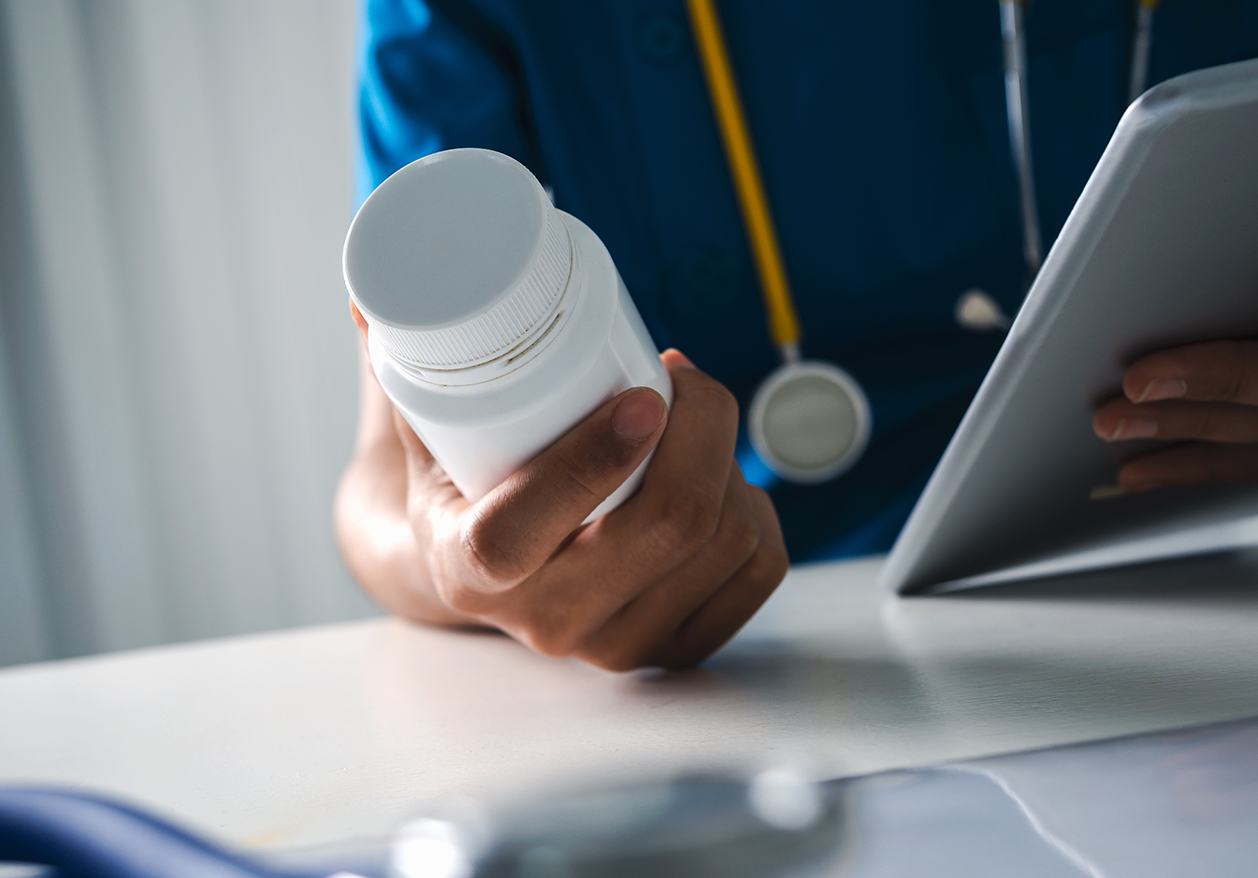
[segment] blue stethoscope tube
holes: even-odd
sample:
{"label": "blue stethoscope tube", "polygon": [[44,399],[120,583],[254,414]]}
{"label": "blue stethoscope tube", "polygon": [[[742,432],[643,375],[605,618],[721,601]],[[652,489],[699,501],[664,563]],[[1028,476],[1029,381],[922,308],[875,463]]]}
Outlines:
{"label": "blue stethoscope tube", "polygon": [[57,878],[316,878],[327,878],[327,869],[315,872],[276,870],[221,849],[184,830],[123,803],[100,796],[50,787],[0,787],[0,863],[31,864],[50,867]]}

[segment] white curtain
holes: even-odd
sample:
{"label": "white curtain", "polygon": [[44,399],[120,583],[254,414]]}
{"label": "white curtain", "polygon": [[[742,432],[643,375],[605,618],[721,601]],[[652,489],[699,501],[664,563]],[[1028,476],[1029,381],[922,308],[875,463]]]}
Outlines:
{"label": "white curtain", "polygon": [[329,517],[335,480],[351,449],[355,408],[355,339],[340,273],[340,251],[351,208],[354,0],[0,0],[0,160],[3,164],[0,285],[0,662],[16,662],[357,617],[376,612],[349,581],[335,550]]}

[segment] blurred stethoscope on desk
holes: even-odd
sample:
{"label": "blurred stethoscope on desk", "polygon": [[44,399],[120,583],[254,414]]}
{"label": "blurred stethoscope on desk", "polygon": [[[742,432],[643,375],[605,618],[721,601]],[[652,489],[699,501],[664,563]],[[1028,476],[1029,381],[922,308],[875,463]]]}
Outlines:
{"label": "blurred stethoscope on desk", "polygon": [[[870,405],[859,383],[848,372],[826,361],[802,359],[802,334],[777,236],[714,0],[685,0],[764,299],[770,334],[782,362],[760,385],[748,410],[748,434],[759,457],[783,480],[806,484],[824,482],[847,471],[862,456],[873,428]],[[1038,274],[1043,250],[1036,200],[1029,130],[1026,35],[1023,22],[1026,0],[999,0],[1003,48],[1007,119],[1014,167],[1017,177],[1020,216],[1028,283]],[[978,332],[1009,329],[1011,321],[987,292],[972,288],[959,297],[953,314],[961,328]],[[1129,86],[1129,103],[1145,90],[1156,0],[1139,0]]]}
{"label": "blurred stethoscope on desk", "polygon": [[787,878],[834,853],[844,829],[837,786],[810,781],[789,770],[771,769],[747,776],[704,774],[585,790],[544,792],[521,801],[492,806],[468,800],[449,803],[432,815],[407,822],[389,842],[251,857],[228,851],[153,815],[116,800],[76,790],[41,787],[0,787],[0,870],[25,867],[20,875],[42,878],[640,878]]}
{"label": "blurred stethoscope on desk", "polygon": [[327,870],[274,869],[248,857],[232,853],[141,810],[111,798],[63,788],[33,787],[0,787],[0,868],[26,868],[21,874],[50,878],[330,878]]}

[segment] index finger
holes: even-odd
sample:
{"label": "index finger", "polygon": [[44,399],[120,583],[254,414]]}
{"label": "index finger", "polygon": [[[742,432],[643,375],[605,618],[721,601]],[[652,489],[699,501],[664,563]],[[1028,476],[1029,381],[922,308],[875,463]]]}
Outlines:
{"label": "index finger", "polygon": [[673,381],[674,398],[667,428],[655,452],[641,492],[633,499],[634,525],[640,532],[658,534],[663,545],[656,548],[679,550],[683,554],[711,538],[719,523],[737,438],[738,405],[731,393],[721,384],[697,369],[679,352],[670,350],[663,356]]}
{"label": "index finger", "polygon": [[1216,341],[1165,349],[1144,356],[1131,365],[1124,376],[1123,392],[1131,401],[1139,403],[1171,399],[1230,402],[1245,405],[1258,405],[1258,341]]}

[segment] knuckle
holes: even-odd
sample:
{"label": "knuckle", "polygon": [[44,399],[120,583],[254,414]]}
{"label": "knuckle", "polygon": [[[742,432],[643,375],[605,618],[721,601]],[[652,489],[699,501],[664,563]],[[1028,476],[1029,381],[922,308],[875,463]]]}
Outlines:
{"label": "knuckle", "polygon": [[556,454],[547,474],[551,491],[578,504],[600,503],[628,475],[628,471],[635,465],[640,454],[640,446],[617,439],[609,435],[584,436],[564,448],[561,454]]}
{"label": "knuckle", "polygon": [[1229,408],[1224,408],[1217,404],[1201,406],[1197,413],[1188,436],[1215,441],[1228,441],[1236,439],[1239,426],[1237,414]]}
{"label": "knuckle", "polygon": [[1186,408],[1178,418],[1167,418],[1168,423],[1159,422],[1158,429],[1158,438],[1176,439],[1199,438],[1207,438],[1209,427],[1208,409],[1204,403]]}
{"label": "knuckle", "polygon": [[484,593],[468,588],[455,585],[437,585],[437,593],[440,600],[450,609],[459,614],[474,618],[482,618],[488,610],[487,603],[487,597]]}
{"label": "knuckle", "polygon": [[592,652],[582,656],[583,660],[603,670],[615,673],[625,673],[649,665],[648,653],[637,650],[612,649],[614,650]]}
{"label": "knuckle", "polygon": [[731,391],[722,384],[713,380],[705,383],[693,391],[696,396],[710,412],[710,416],[719,418],[723,421],[737,425],[739,418],[739,406],[737,400]]}
{"label": "knuckle", "polygon": [[737,561],[745,561],[755,555],[761,541],[762,533],[759,523],[752,514],[742,514],[725,517],[722,524],[720,537],[721,551],[724,556]]}
{"label": "knuckle", "polygon": [[756,550],[756,561],[763,567],[765,577],[779,583],[787,574],[790,564],[790,557],[783,538],[776,524],[776,518],[769,495],[759,488],[752,488],[754,498],[759,501],[763,514],[769,517],[773,523],[765,525],[762,529],[761,537]]}
{"label": "knuckle", "polygon": [[661,667],[660,655],[668,650],[669,645],[677,640],[679,627],[684,625],[684,620],[675,620],[671,625],[655,630],[653,634],[632,636],[627,636],[625,631],[607,627],[585,644],[577,654],[583,661],[610,672],[623,673],[646,667]]}
{"label": "knuckle", "polygon": [[716,651],[724,641],[719,639],[714,643],[712,638],[687,636],[677,633],[661,644],[644,659],[644,665],[678,671],[694,668]]}
{"label": "knuckle", "polygon": [[673,495],[669,497],[651,525],[651,538],[656,547],[666,555],[685,557],[693,554],[710,542],[716,534],[721,520],[721,504],[712,498],[696,492],[683,495]]}
{"label": "knuckle", "polygon": [[745,574],[752,581],[763,586],[776,587],[785,577],[789,569],[789,557],[783,542],[776,540],[761,540],[754,554],[744,566]]}
{"label": "knuckle", "polygon": [[573,655],[579,647],[579,640],[575,626],[553,606],[536,606],[524,612],[523,617],[510,629],[513,636],[535,652],[551,658],[563,658]]}
{"label": "knuckle", "polygon": [[562,456],[557,461],[559,479],[558,484],[563,492],[580,501],[601,501],[606,493],[599,485],[600,476],[609,470],[617,470],[625,464],[619,455],[613,453],[609,450],[602,453],[584,446],[579,446],[574,456]]}
{"label": "knuckle", "polygon": [[772,581],[775,585],[783,580],[789,571],[790,559],[784,544],[776,541],[771,547],[763,552],[763,561],[765,570],[763,579]]}
{"label": "knuckle", "polygon": [[483,519],[474,518],[460,531],[460,543],[465,558],[476,575],[486,581],[487,585],[504,588],[515,584],[527,576],[524,560],[512,547],[512,542],[504,538],[499,528],[488,525]]}

